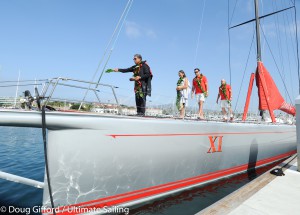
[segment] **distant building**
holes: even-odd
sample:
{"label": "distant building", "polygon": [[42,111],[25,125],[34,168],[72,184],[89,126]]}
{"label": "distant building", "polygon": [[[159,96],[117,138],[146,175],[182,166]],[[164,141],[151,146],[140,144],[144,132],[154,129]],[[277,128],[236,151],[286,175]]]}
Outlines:
{"label": "distant building", "polygon": [[156,108],[149,108],[147,109],[146,110],[146,115],[153,116],[158,116],[162,115],[163,112],[162,109]]}
{"label": "distant building", "polygon": [[[123,105],[119,106],[115,104],[96,103],[95,103],[94,104],[94,108],[90,110],[93,112],[102,113],[116,114],[129,115],[135,115],[137,114],[136,109],[135,107],[131,107],[125,106]],[[156,108],[147,108],[146,111],[146,115],[151,116],[157,116],[162,115],[162,109]]]}
{"label": "distant building", "polygon": [[0,106],[3,107],[12,107],[16,105],[16,106],[20,106],[20,98],[10,97],[0,97]]}

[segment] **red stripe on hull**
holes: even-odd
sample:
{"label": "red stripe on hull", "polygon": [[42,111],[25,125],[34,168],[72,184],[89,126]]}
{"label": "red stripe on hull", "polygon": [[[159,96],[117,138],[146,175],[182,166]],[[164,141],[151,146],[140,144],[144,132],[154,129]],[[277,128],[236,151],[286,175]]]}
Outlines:
{"label": "red stripe on hull", "polygon": [[[245,171],[248,169],[249,163],[238,166],[201,175],[177,181],[155,186],[117,195],[89,201],[62,207],[58,207],[61,212],[55,213],[60,215],[69,214],[79,214],[74,209],[74,213],[69,211],[73,211],[72,208],[80,207],[89,208],[102,208],[106,206],[113,206],[133,201],[138,200],[152,196],[157,195],[176,190],[194,185],[200,184],[206,182],[221,178],[229,175]],[[296,150],[272,157],[260,160],[256,162],[256,167],[262,166],[287,157],[292,155],[296,153]]]}
{"label": "red stripe on hull", "polygon": [[243,135],[262,134],[274,134],[291,133],[295,133],[295,130],[291,131],[285,131],[267,132],[231,132],[213,133],[188,133],[164,134],[112,134],[106,135],[114,138],[121,137],[153,137],[172,136],[211,136],[230,135]]}

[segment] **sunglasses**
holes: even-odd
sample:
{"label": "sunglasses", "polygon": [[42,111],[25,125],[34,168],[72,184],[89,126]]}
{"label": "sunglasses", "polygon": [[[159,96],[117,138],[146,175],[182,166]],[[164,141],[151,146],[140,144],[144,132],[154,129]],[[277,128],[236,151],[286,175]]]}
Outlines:
{"label": "sunglasses", "polygon": [[196,74],[200,71],[196,71],[194,73]]}
{"label": "sunglasses", "polygon": [[136,60],[138,58],[133,58],[133,60]]}

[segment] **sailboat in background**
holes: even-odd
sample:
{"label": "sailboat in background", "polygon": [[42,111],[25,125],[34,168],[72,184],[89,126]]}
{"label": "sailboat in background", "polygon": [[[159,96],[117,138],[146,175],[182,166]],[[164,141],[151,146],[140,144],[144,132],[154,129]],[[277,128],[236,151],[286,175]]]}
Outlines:
{"label": "sailboat in background", "polygon": [[[114,115],[96,114],[77,112],[41,111],[0,110],[0,126],[34,127],[43,128],[46,162],[45,183],[30,181],[0,172],[0,177],[44,188],[43,203],[43,214],[53,214],[46,208],[55,208],[56,214],[68,214],[95,213],[94,208],[103,209],[114,206],[125,207],[134,205],[197,186],[263,166],[286,158],[296,153],[296,125],[291,125],[272,123],[264,123],[256,124],[248,122],[240,122],[226,123],[215,121],[206,121],[163,119]],[[260,88],[261,109],[265,110],[264,101],[271,111],[277,108],[274,102],[270,101],[276,88],[258,57],[258,81]],[[47,91],[50,86],[55,86],[62,80],[66,81],[71,80],[58,78],[47,84],[38,99],[50,99],[47,95]],[[256,24],[259,25],[258,8],[258,1],[255,0],[256,8]],[[46,129],[48,129],[48,142],[46,145]],[[293,115],[293,108],[288,108]],[[51,96],[54,90],[50,90]],[[260,38],[257,36],[258,43]]]}

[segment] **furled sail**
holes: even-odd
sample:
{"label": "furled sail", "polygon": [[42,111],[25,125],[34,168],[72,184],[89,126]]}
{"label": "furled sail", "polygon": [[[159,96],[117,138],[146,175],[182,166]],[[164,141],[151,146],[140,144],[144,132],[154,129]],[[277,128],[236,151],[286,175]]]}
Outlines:
{"label": "furled sail", "polygon": [[[258,65],[256,73],[256,84],[258,88],[259,102],[259,109],[262,110],[281,110],[285,112],[294,116],[296,115],[296,110],[294,106],[286,102],[280,93],[277,87],[270,74],[264,66],[262,62],[258,62]],[[270,107],[268,109],[268,106],[267,99]]]}

